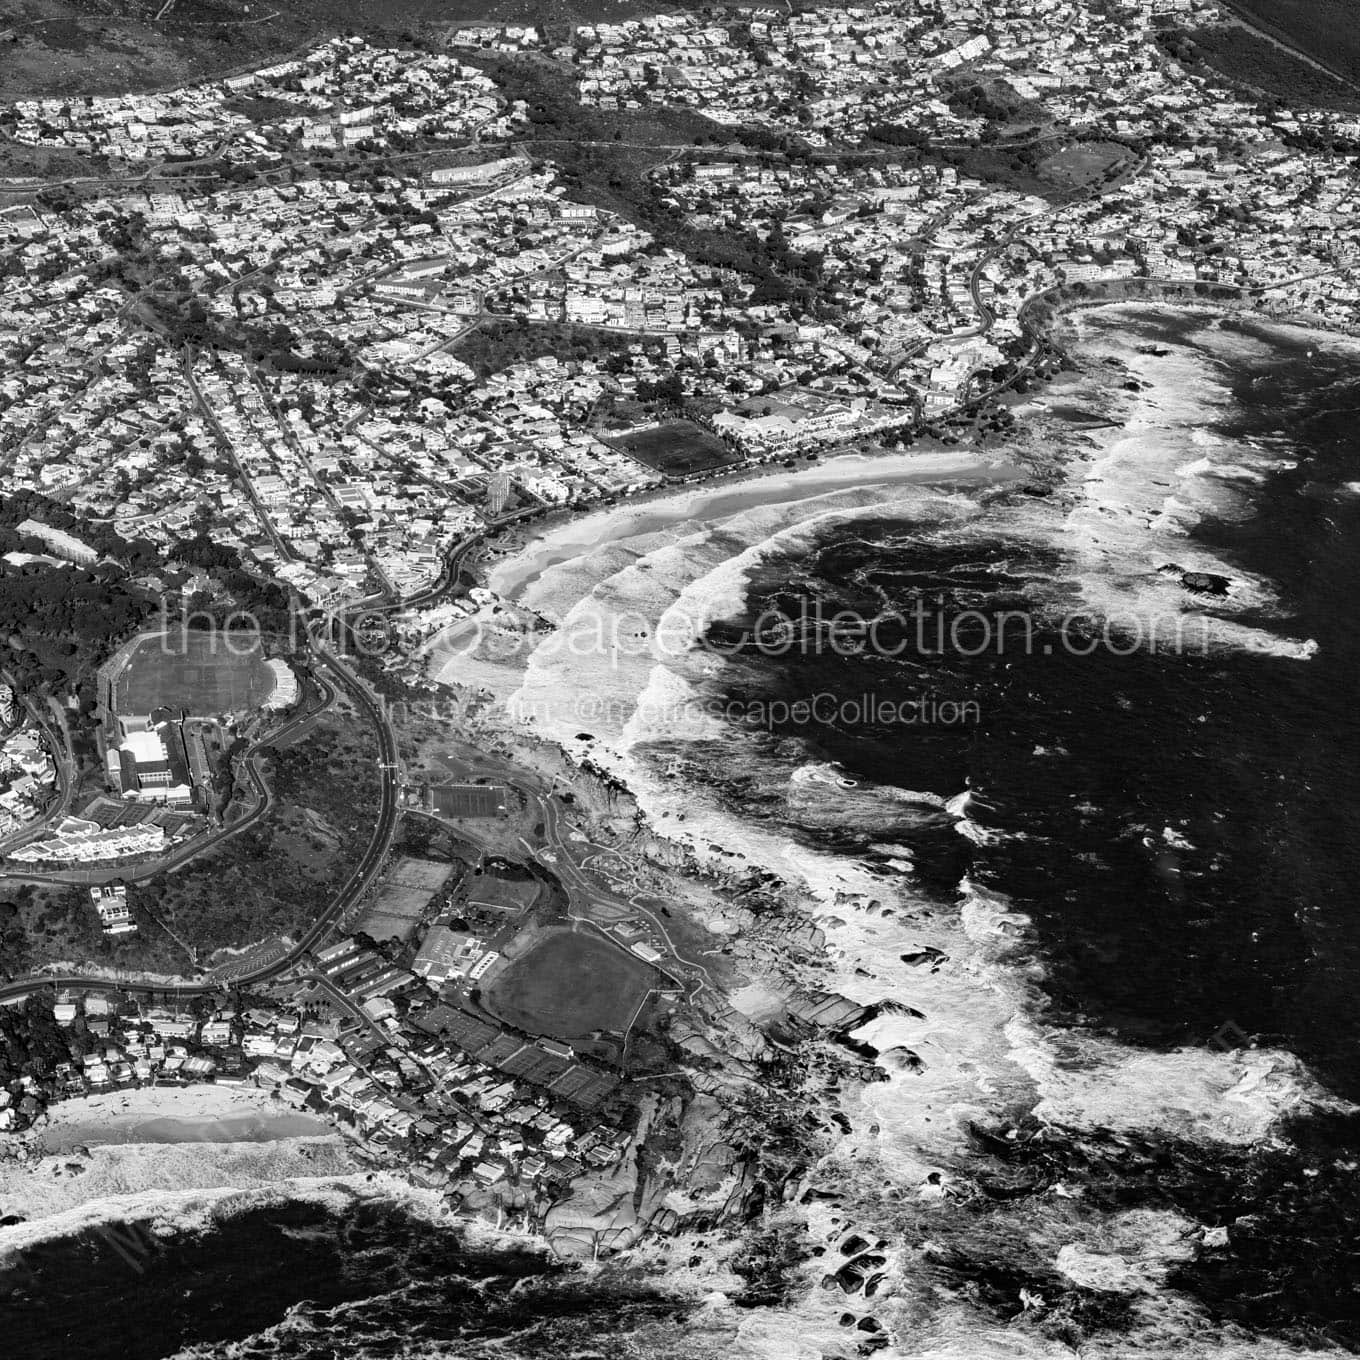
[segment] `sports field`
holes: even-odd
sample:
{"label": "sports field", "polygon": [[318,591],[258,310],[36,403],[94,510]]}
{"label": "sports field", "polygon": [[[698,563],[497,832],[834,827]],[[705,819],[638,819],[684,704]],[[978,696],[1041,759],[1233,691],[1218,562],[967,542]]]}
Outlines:
{"label": "sports field", "polygon": [[1134,163],[1138,158],[1126,147],[1117,143],[1100,141],[1074,143],[1047,157],[1039,164],[1038,173],[1045,179],[1066,188],[1083,188],[1116,174]]}
{"label": "sports field", "polygon": [[386,874],[379,892],[355,924],[355,930],[367,934],[376,940],[408,938],[435,895],[454,872],[454,864],[409,857],[397,861]]}
{"label": "sports field", "polygon": [[185,631],[147,637],[136,641],[113,683],[113,707],[120,716],[147,714],[161,707],[186,710],[199,716],[258,708],[272,691],[274,682],[257,635]]}
{"label": "sports field", "polygon": [[526,1032],[568,1039],[587,1036],[596,1030],[623,1032],[659,975],[642,961],[588,934],[564,930],[541,939],[497,977],[480,1001],[484,1008],[499,1019]]}
{"label": "sports field", "polygon": [[506,793],[504,787],[499,785],[450,784],[431,786],[430,797],[434,811],[440,815],[455,818],[488,818],[502,816],[506,813]]}
{"label": "sports field", "polygon": [[739,460],[718,438],[689,421],[678,421],[622,436],[613,441],[617,446],[648,467],[669,476],[686,475],[694,472],[711,470],[734,463]]}

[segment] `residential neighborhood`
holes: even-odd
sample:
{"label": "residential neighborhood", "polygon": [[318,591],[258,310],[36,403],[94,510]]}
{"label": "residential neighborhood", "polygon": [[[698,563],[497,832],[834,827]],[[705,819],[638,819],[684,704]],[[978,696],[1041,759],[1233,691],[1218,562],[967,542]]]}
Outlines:
{"label": "residential neighborhood", "polygon": [[[586,1168],[607,1168],[618,1160],[629,1136],[616,1121],[623,1109],[612,1097],[618,1079],[575,1056],[567,1044],[515,1035],[438,999],[438,990],[360,941],[349,938],[318,952],[311,981],[293,988],[291,1001],[234,1008],[195,1003],[191,1009],[133,1004],[104,992],[61,992],[53,1014],[83,1057],[57,1064],[51,1086],[30,1079],[18,1101],[0,1090],[0,1131],[12,1132],[33,1123],[50,1103],[85,1094],[207,1082],[258,1087],[284,1105],[333,1121],[352,1142],[356,1153],[382,1165],[401,1164],[416,1184],[439,1190],[458,1205],[471,1196],[480,1203],[496,1187],[521,1191],[537,1212]],[[111,901],[100,908],[113,922],[117,905]]]}
{"label": "residential neighborhood", "polygon": [[[739,271],[702,266],[616,214],[571,196],[551,161],[517,151],[407,174],[392,147],[503,140],[522,111],[501,108],[474,55],[545,50],[540,30],[454,30],[450,52],[406,60],[353,39],[327,41],[301,60],[170,95],[15,105],[6,124],[16,141],[92,148],[131,167],[173,156],[244,156],[257,166],[306,147],[398,139],[347,177],[314,158],[307,174],[274,186],[113,192],[55,213],[39,203],[8,210],[0,429],[10,483],[40,489],[151,540],[199,526],[318,603],[417,593],[438,576],[445,552],[497,516],[589,503],[660,484],[665,474],[631,457],[616,436],[656,418],[656,392],[750,463],[899,434],[958,409],[1030,351],[1025,304],[1057,288],[1145,279],[1263,290],[1267,305],[1347,328],[1357,303],[1349,146],[1360,125],[1324,111],[1264,109],[1208,88],[1155,45],[1156,24],[1201,5],[1149,0],[1118,15],[1052,0],[1040,6],[868,6],[787,16],[756,9],[726,26],[683,15],[583,26],[553,55],[574,69],[579,99],[600,108],[686,105],[721,123],[760,126],[813,147],[874,148],[852,160],[693,150],[651,172],[658,199],[697,230],[751,235],[803,262],[819,302],[766,299]],[[911,122],[916,149],[934,139],[977,139],[984,120],[956,113],[959,73],[989,96],[1001,146],[1015,127],[1088,153],[1115,175],[1101,193],[1048,196],[979,179],[951,164],[898,155],[869,133]],[[480,333],[552,326],[589,341],[588,348],[485,368],[468,365]]]}

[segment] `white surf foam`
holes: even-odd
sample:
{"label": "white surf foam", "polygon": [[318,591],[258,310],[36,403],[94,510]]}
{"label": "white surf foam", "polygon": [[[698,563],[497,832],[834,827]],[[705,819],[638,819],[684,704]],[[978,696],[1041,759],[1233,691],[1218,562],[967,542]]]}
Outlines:
{"label": "white surf foam", "polygon": [[[1316,653],[1316,643],[1240,623],[1235,617],[1249,611],[1278,611],[1279,601],[1272,583],[1213,553],[1187,536],[1204,518],[1239,519],[1251,514],[1250,483],[1294,463],[1287,450],[1264,441],[1229,440],[1205,427],[1232,414],[1236,405],[1223,364],[1182,345],[1154,358],[1140,353],[1125,307],[1084,313],[1076,324],[1086,346],[1120,361],[1144,386],[1142,392],[1118,394],[1124,429],[1109,435],[1077,485],[1078,498],[1065,515],[1055,543],[1066,552],[1083,607],[1118,639],[1139,639],[1145,647],[1188,635],[1199,645],[1304,660]],[[1187,594],[1176,575],[1158,571],[1170,562],[1181,570],[1225,577],[1232,583],[1227,596],[1207,600]],[[1268,356],[1268,344],[1224,331],[1214,341],[1223,360]],[[1096,373],[1077,382],[1091,400],[1111,398],[1107,377]]]}

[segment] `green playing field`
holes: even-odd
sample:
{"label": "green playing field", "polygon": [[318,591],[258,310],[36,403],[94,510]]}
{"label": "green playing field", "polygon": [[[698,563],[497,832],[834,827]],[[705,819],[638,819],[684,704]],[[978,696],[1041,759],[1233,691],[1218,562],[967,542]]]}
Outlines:
{"label": "green playing field", "polygon": [[120,716],[147,714],[162,706],[204,715],[240,711],[257,707],[269,696],[274,682],[257,635],[226,633],[173,632],[140,640],[114,680],[113,690],[114,708]]}

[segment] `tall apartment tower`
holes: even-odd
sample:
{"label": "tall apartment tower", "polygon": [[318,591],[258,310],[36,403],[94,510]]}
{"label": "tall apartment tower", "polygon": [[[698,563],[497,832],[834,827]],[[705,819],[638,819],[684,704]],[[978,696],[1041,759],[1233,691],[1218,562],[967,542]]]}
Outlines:
{"label": "tall apartment tower", "polygon": [[487,506],[489,513],[493,516],[499,516],[504,510],[509,500],[511,481],[509,474],[503,471],[498,471],[492,475],[488,484],[487,493]]}

